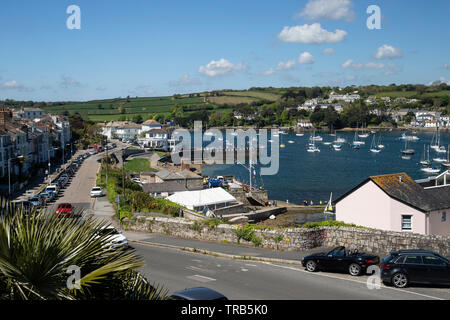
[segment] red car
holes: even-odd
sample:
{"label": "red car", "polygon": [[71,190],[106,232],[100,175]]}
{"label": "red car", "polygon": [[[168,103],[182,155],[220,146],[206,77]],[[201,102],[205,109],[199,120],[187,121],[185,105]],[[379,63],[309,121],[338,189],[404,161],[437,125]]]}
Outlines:
{"label": "red car", "polygon": [[59,217],[64,216],[70,216],[74,213],[73,212],[74,207],[69,203],[60,203],[62,204],[58,204],[58,206],[55,212],[55,215]]}

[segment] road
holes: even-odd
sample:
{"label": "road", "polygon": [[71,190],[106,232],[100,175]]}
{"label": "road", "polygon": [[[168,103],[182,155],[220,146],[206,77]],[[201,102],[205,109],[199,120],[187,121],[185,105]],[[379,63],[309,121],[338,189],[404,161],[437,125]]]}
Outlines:
{"label": "road", "polygon": [[220,292],[232,300],[337,300],[423,300],[450,299],[450,289],[445,288],[414,287],[406,289],[398,289],[381,285],[380,289],[368,289],[366,282],[369,276],[354,277],[345,274],[320,272],[314,273],[305,272],[301,267],[250,261],[236,260],[216,257],[208,255],[191,253],[179,250],[136,244],[131,244],[145,261],[145,266],[142,271],[152,283],[154,282],[163,286],[171,292],[192,287],[205,286]]}

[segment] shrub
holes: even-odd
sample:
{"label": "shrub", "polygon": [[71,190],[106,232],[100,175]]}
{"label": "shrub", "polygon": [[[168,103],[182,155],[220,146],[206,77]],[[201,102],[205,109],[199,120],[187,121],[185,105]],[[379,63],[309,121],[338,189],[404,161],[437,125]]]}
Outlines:
{"label": "shrub", "polygon": [[195,231],[200,233],[202,231],[202,227],[201,227],[200,223],[199,223],[196,221],[194,221],[193,225],[189,228]]}
{"label": "shrub", "polygon": [[216,218],[211,218],[202,222],[207,226],[209,230],[215,229],[218,225],[222,223],[222,221],[220,219]]}

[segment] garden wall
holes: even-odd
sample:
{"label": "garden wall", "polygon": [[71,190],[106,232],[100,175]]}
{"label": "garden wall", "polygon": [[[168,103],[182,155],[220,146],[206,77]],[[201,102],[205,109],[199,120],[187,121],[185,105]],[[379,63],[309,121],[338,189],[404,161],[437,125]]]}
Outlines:
{"label": "garden wall", "polygon": [[[322,227],[314,229],[301,228],[277,230],[265,230],[253,229],[254,235],[261,241],[257,244],[262,248],[298,251],[320,247],[330,247],[342,245],[350,249],[356,248],[360,251],[382,255],[386,255],[391,251],[405,249],[423,249],[435,251],[445,256],[450,256],[450,237],[440,236],[427,236],[415,234],[366,229],[339,227]],[[128,230],[159,233],[181,238],[234,243],[238,242],[237,230],[239,226],[222,224],[214,227],[208,226],[202,222],[192,221],[181,218],[148,217],[140,216],[135,221],[125,220]],[[241,244],[253,245],[259,241],[248,241],[240,239]]]}

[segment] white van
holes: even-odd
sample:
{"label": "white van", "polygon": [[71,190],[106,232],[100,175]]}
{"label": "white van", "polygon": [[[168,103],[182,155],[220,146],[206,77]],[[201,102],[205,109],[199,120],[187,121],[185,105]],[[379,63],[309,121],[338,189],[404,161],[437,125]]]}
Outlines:
{"label": "white van", "polygon": [[47,191],[51,191],[54,192],[55,196],[57,194],[59,190],[58,189],[57,185],[51,185],[53,184],[49,185],[48,185],[45,190]]}

